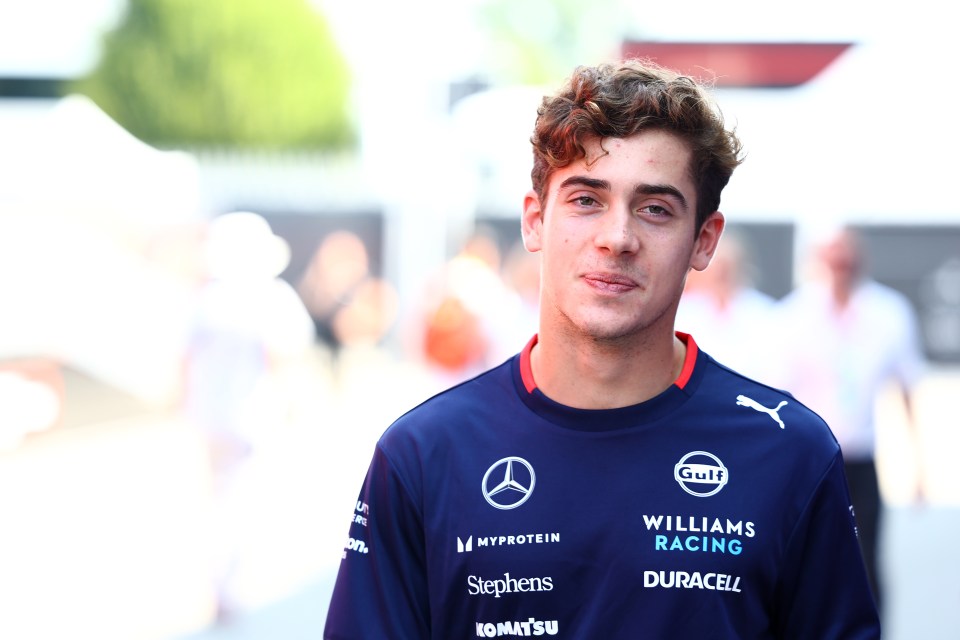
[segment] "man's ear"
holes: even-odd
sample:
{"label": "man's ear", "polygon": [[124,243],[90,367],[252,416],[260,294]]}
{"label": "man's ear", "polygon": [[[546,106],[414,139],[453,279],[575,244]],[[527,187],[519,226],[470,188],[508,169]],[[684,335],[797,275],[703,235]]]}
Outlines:
{"label": "man's ear", "polygon": [[700,229],[695,242],[690,264],[691,268],[700,271],[704,270],[709,264],[716,250],[725,225],[724,215],[719,210],[710,214]]}
{"label": "man's ear", "polygon": [[527,251],[532,252],[539,251],[542,247],[542,236],[543,211],[541,205],[540,200],[535,191],[531,190],[525,195],[523,205],[523,212],[521,222],[521,232],[524,245]]}

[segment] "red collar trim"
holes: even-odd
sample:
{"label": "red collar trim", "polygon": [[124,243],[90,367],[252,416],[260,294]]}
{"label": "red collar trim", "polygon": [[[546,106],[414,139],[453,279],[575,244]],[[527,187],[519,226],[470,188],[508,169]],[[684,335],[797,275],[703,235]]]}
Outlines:
{"label": "red collar trim", "polygon": [[[676,331],[676,335],[686,346],[686,353],[682,369],[674,384],[682,390],[689,381],[693,373],[699,349],[691,335]],[[535,334],[520,353],[520,372],[522,381],[527,392],[532,393],[537,387],[532,371],[531,358],[532,349],[538,343],[538,335]]]}
{"label": "red collar trim", "polygon": [[683,389],[689,381],[693,373],[698,353],[698,347],[691,335],[680,332],[676,332],[676,336],[686,345],[686,352],[683,366],[679,375],[674,383],[678,388]]}
{"label": "red collar trim", "polygon": [[522,381],[527,392],[532,393],[537,387],[532,371],[531,358],[532,349],[538,343],[538,334],[535,334],[521,352],[520,365],[520,372]]}

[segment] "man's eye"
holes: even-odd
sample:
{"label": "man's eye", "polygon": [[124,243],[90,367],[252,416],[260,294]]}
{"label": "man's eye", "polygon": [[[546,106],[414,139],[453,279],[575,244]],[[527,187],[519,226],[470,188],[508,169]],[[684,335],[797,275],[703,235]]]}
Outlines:
{"label": "man's eye", "polygon": [[596,200],[589,196],[579,196],[575,198],[576,204],[583,206],[592,206],[596,204]]}
{"label": "man's eye", "polygon": [[648,205],[640,209],[641,211],[657,216],[665,216],[670,215],[670,211],[664,207],[657,205]]}

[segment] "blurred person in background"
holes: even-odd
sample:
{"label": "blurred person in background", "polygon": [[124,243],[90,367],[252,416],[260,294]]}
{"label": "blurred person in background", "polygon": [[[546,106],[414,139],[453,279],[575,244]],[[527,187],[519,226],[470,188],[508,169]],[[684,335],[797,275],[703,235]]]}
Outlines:
{"label": "blurred person in background", "polygon": [[748,247],[743,238],[731,230],[726,229],[708,269],[693,272],[688,276],[677,314],[676,329],[697,337],[697,343],[722,363],[761,382],[768,382],[773,369],[769,352],[770,341],[776,338],[772,315],[776,300],[754,287],[751,277],[753,266],[749,259]]}
{"label": "blurred person in background", "polygon": [[688,336],[674,331],[674,321],[687,272],[707,267],[724,227],[719,195],[742,158],[740,140],[725,125],[708,92],[692,79],[639,61],[578,68],[559,92],[542,100],[533,135],[532,190],[524,197],[521,227],[526,249],[541,256],[539,330],[513,358],[422,403],[395,421],[378,441],[352,517],[323,636],[328,639],[511,637],[541,635],[612,640],[637,638],[876,639],[880,628],[857,541],[839,447],[823,421],[788,395],[721,367]]}
{"label": "blurred person in background", "polygon": [[216,217],[208,225],[203,246],[205,278],[198,292],[193,323],[186,350],[182,406],[187,418],[200,429],[209,449],[213,486],[215,573],[218,620],[226,621],[242,607],[234,587],[246,546],[258,520],[253,497],[258,490],[257,453],[273,439],[282,438],[297,404],[295,375],[303,365],[315,338],[312,321],[294,289],[278,276],[288,265],[291,252],[285,240],[273,234],[267,220],[253,212],[232,212]]}
{"label": "blurred person in background", "polygon": [[[479,373],[492,365],[494,360],[505,352],[501,345],[508,338],[501,329],[504,318],[511,310],[508,300],[510,294],[501,276],[502,257],[496,239],[491,232],[481,228],[474,231],[463,243],[459,251],[443,265],[442,269],[426,286],[421,314],[415,323],[417,334],[412,340],[416,345],[428,370],[441,388],[458,383]],[[513,344],[511,349],[514,353],[519,346]]]}
{"label": "blurred person in background", "polygon": [[[901,293],[870,278],[859,233],[848,225],[812,231],[810,272],[805,282],[779,302],[777,330],[782,336],[783,353],[777,359],[782,368],[777,381],[824,418],[841,445],[863,553],[878,606],[883,600],[878,548],[883,503],[875,461],[876,432],[875,405],[882,390],[893,381],[901,392],[909,427],[913,427],[911,391],[924,372],[925,364],[917,318],[909,300]],[[914,497],[919,504],[924,498],[919,474]]]}
{"label": "blurred person in background", "polygon": [[395,290],[389,283],[371,274],[368,251],[362,239],[352,231],[340,229],[325,236],[315,251],[306,270],[297,284],[297,289],[314,323],[317,339],[326,350],[335,380],[339,377],[339,368],[344,349],[353,346],[376,345],[384,338],[394,323],[397,315],[397,302]]}

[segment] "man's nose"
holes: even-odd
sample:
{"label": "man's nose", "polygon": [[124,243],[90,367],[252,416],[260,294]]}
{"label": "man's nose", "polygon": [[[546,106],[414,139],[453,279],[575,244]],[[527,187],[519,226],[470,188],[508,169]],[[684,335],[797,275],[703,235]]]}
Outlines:
{"label": "man's nose", "polygon": [[595,242],[598,247],[608,250],[614,254],[633,253],[639,250],[640,244],[637,228],[638,223],[628,206],[618,205],[610,208],[602,215]]}

